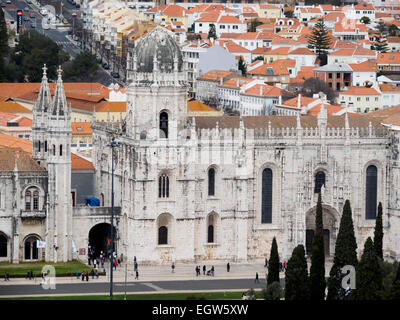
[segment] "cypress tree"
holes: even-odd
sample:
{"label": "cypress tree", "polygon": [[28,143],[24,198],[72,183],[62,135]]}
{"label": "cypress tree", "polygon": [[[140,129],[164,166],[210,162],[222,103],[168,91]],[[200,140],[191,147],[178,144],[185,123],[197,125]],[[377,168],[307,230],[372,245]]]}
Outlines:
{"label": "cypress tree", "polygon": [[274,282],[278,282],[280,281],[279,274],[280,270],[279,269],[279,258],[277,242],[274,236],[272,243],[270,254],[270,258],[268,266],[267,285],[272,283]]}
{"label": "cypress tree", "polygon": [[356,269],[356,288],[351,297],[355,300],[380,300],[383,290],[383,279],[381,270],[379,265],[378,258],[376,255],[372,239],[369,236],[366,242],[365,242],[363,254],[361,259]]}
{"label": "cypress tree", "polygon": [[242,56],[240,56],[238,64],[238,71],[239,69],[242,73],[242,76],[245,76],[247,71],[247,69],[244,61]]}
{"label": "cypress tree", "polygon": [[396,300],[400,300],[400,263],[398,266],[396,277],[393,283],[392,284],[390,291],[390,299]]}
{"label": "cypress tree", "polygon": [[208,39],[213,38],[214,40],[217,39],[216,30],[216,28],[214,24],[210,24],[209,26]]}
{"label": "cypress tree", "polygon": [[382,206],[381,202],[379,202],[378,209],[378,214],[376,218],[376,221],[374,235],[374,246],[377,257],[383,260],[383,231],[382,210]]}
{"label": "cypress tree", "polygon": [[327,55],[327,50],[331,48],[332,41],[328,31],[322,19],[319,19],[312,31],[312,32],[309,38],[308,43],[310,48],[314,48],[316,53],[321,61],[321,65],[326,61]]}
{"label": "cypress tree", "polygon": [[287,264],[287,268],[285,274],[285,300],[309,300],[310,296],[309,286],[309,282],[307,264],[304,247],[303,245],[298,245],[293,251],[292,255]]}
{"label": "cypress tree", "polygon": [[327,300],[340,300],[344,299],[345,291],[342,287],[342,280],[345,275],[341,273],[341,269],[346,265],[351,265],[355,267],[357,266],[357,245],[354,233],[354,229],[351,210],[350,201],[346,200],[343,210],[338,234],[336,242],[334,259],[330,274],[328,281],[328,291]]}
{"label": "cypress tree", "polygon": [[325,296],[326,283],[325,276],[325,256],[323,232],[323,215],[321,193],[319,193],[317,206],[316,213],[316,225],[315,234],[313,238],[312,244],[311,259],[310,278],[310,282],[311,300],[324,300]]}

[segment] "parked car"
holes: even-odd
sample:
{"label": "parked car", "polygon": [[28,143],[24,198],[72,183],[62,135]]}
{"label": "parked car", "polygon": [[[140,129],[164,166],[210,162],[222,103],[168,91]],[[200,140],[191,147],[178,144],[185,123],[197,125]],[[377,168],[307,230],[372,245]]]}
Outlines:
{"label": "parked car", "polygon": [[109,70],[110,68],[108,64],[106,63],[105,62],[102,66],[105,70]]}
{"label": "parked car", "polygon": [[62,22],[65,24],[68,24],[68,20],[64,18]]}
{"label": "parked car", "polygon": [[7,0],[6,2],[7,4],[11,4],[11,0]]}
{"label": "parked car", "polygon": [[119,78],[120,76],[118,72],[111,72],[111,76],[115,78]]}
{"label": "parked car", "polygon": [[25,6],[24,11],[29,11],[29,9],[30,8],[26,7]]}
{"label": "parked car", "polygon": [[1,7],[6,7],[6,3],[1,3]]}

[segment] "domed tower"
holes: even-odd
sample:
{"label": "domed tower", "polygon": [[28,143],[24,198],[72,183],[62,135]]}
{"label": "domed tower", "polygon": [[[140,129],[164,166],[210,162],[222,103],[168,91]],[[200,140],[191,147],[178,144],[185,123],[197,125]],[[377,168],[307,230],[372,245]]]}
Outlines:
{"label": "domed tower", "polygon": [[182,128],[185,119],[187,104],[187,75],[182,53],[174,38],[174,33],[162,27],[158,26],[140,39],[130,56],[128,62],[127,114],[126,123],[126,133],[128,137],[137,140],[148,140],[167,139],[171,141],[176,141],[178,132]]}

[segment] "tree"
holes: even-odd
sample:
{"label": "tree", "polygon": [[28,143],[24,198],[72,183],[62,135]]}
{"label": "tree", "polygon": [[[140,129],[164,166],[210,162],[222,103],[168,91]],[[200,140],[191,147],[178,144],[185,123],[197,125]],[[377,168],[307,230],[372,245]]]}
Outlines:
{"label": "tree", "polygon": [[308,41],[309,47],[313,48],[320,60],[322,65],[326,64],[328,49],[330,49],[332,44],[331,37],[322,19],[319,19],[312,31]]}
{"label": "tree", "polygon": [[370,18],[366,16],[363,17],[359,20],[364,24],[369,24],[370,22]]}
{"label": "tree", "polygon": [[377,257],[383,260],[383,231],[382,210],[382,206],[381,202],[379,202],[378,209],[378,214],[376,218],[375,228],[374,233],[374,247]]}
{"label": "tree", "polygon": [[245,76],[247,71],[247,69],[244,61],[242,56],[240,56],[238,64],[238,70],[240,70],[241,71],[243,76]]}
{"label": "tree", "polygon": [[285,300],[309,300],[310,296],[307,264],[304,247],[303,245],[299,245],[293,250],[292,255],[287,264],[287,268],[285,274]]}
{"label": "tree", "polygon": [[8,43],[8,37],[7,28],[5,20],[4,13],[2,9],[0,9],[0,58],[5,58],[7,55],[9,50]]}
{"label": "tree", "polygon": [[384,53],[388,51],[389,51],[389,49],[386,38],[381,37],[383,36],[378,36],[374,45],[374,50],[376,50],[378,52]]}
{"label": "tree", "polygon": [[275,236],[273,239],[271,248],[270,253],[270,257],[268,265],[268,269],[267,284],[271,284],[274,282],[278,282],[280,281],[279,272],[280,272],[279,267],[279,259],[278,248]]}
{"label": "tree", "polygon": [[395,300],[400,300],[400,265],[399,263],[397,270],[396,278],[392,284],[390,291],[390,299]]}
{"label": "tree", "polygon": [[384,21],[380,20],[377,25],[377,29],[380,34],[384,34],[386,31],[387,27]]}
{"label": "tree", "polygon": [[81,82],[87,80],[88,76],[93,78],[94,75],[98,69],[98,65],[96,57],[92,53],[88,52],[80,52],[70,64],[65,67],[64,74],[64,82]]}
{"label": "tree", "polygon": [[359,263],[356,269],[356,288],[352,294],[352,298],[355,300],[380,300],[383,292],[383,288],[382,273],[379,265],[378,258],[376,255],[372,239],[369,236],[365,243],[364,248],[363,254]]}
{"label": "tree", "polygon": [[213,38],[214,40],[217,39],[216,30],[216,28],[214,24],[210,24],[209,26],[208,39]]}
{"label": "tree", "polygon": [[48,68],[47,74],[49,79],[56,79],[56,70],[59,64],[60,64],[70,57],[63,51],[61,46],[59,46],[52,40],[48,37],[34,30],[30,30],[22,33],[19,38],[19,42],[14,51],[11,57],[11,63],[13,63],[21,70],[15,74],[19,77],[11,81],[23,82],[26,78],[30,82],[40,82],[42,77],[42,69],[44,63]]}
{"label": "tree", "polygon": [[398,27],[396,25],[392,24],[391,26],[390,24],[389,31],[390,36],[397,36],[398,31],[399,31]]}
{"label": "tree", "polygon": [[354,228],[351,208],[349,200],[346,200],[343,210],[338,234],[336,242],[334,259],[328,281],[328,291],[327,300],[342,300],[345,296],[345,289],[342,288],[342,280],[345,275],[340,270],[346,265],[351,265],[356,267],[358,263],[357,258],[357,245],[354,233]]}
{"label": "tree", "polygon": [[310,276],[310,290],[312,300],[324,300],[325,296],[326,281],[325,280],[325,252],[324,248],[323,227],[323,216],[321,193],[319,193],[317,206],[316,213],[316,225],[315,234],[313,238],[312,244]]}
{"label": "tree", "polygon": [[251,32],[256,32],[256,29],[259,25],[264,24],[256,18],[257,19],[251,20],[250,27],[248,31]]}
{"label": "tree", "polygon": [[284,14],[286,18],[292,18],[294,17],[294,13],[293,10],[285,10]]}
{"label": "tree", "polygon": [[266,286],[267,287],[262,290],[262,295],[265,300],[280,300],[280,299],[282,295],[282,288],[279,282],[273,282],[273,283]]}
{"label": "tree", "polygon": [[335,101],[338,95],[327,83],[316,78],[309,78],[304,81],[304,82],[301,89],[301,94],[308,97],[313,97],[314,94],[318,94],[319,92],[323,92],[327,97],[327,101],[328,99],[331,103]]}

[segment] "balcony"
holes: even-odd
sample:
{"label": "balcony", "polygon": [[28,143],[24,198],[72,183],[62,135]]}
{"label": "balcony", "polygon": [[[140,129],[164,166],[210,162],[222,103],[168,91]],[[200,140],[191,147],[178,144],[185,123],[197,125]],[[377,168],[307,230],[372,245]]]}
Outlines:
{"label": "balcony", "polygon": [[28,210],[30,211],[25,210],[21,210],[20,215],[21,219],[42,219],[46,218],[46,211],[44,210]]}

